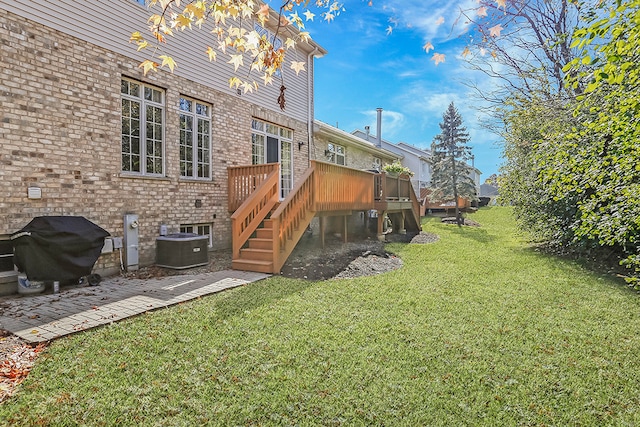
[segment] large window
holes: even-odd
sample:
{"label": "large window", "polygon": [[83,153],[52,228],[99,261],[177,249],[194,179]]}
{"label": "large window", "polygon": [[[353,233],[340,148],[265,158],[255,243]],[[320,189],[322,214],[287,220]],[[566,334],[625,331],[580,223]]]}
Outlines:
{"label": "large window", "polygon": [[211,179],[211,121],[210,116],[211,106],[192,99],[181,97],[180,100],[180,173],[181,177],[200,179]]}
{"label": "large window", "polygon": [[121,84],[122,119],[122,172],[137,174],[163,176],[164,170],[164,91],[132,80],[122,79]]}
{"label": "large window", "polygon": [[180,233],[193,233],[202,236],[206,236],[208,239],[208,247],[212,247],[213,244],[211,230],[211,224],[191,224],[187,225],[180,225]]}
{"label": "large window", "polygon": [[340,165],[346,165],[346,152],[345,147],[337,144],[330,143],[327,145],[326,156],[328,161],[335,164]]}

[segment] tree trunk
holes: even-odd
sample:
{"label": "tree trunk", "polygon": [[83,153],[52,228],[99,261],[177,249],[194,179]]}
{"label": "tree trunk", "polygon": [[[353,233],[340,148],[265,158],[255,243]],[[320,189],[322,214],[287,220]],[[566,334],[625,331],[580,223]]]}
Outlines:
{"label": "tree trunk", "polygon": [[455,207],[456,222],[459,228],[462,226],[460,213],[458,205],[458,201],[457,180],[455,158],[455,148],[452,157],[452,173],[453,191]]}

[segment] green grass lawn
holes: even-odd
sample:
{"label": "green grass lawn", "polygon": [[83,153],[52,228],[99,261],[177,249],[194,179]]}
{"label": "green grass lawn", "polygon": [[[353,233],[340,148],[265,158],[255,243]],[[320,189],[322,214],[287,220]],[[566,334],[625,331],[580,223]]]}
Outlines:
{"label": "green grass lawn", "polygon": [[167,426],[222,425],[383,426],[640,425],[640,298],[617,279],[589,272],[573,262],[555,259],[532,250],[516,234],[509,208],[486,208],[470,217],[484,226],[460,229],[428,219],[423,228],[442,237],[434,245],[392,244],[387,247],[406,262],[402,269],[376,277],[310,282],[277,277],[56,341],[44,353],[16,396],[0,406],[0,421],[13,425],[150,425]]}

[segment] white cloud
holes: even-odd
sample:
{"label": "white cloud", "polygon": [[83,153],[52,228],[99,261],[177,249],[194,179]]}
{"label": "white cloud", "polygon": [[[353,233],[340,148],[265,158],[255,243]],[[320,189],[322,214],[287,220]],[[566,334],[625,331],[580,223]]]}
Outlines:
{"label": "white cloud", "polygon": [[[476,0],[459,0],[446,2],[429,0],[430,1],[418,0],[388,0],[385,9],[396,17],[401,25],[405,26],[409,26],[419,31],[425,40],[440,40],[457,37],[469,30],[464,16],[462,16],[461,11],[469,11],[478,7]],[[438,26],[439,19],[444,17],[444,22]]]}

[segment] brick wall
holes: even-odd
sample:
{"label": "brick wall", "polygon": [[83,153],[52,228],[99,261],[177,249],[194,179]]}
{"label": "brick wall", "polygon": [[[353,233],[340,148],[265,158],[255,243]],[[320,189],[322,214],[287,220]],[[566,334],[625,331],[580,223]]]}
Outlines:
{"label": "brick wall", "polygon": [[[294,154],[295,176],[300,176],[308,165],[307,149],[298,150],[298,141],[307,144],[307,124],[290,118],[279,112],[257,107],[249,101],[250,95],[230,96],[163,71],[144,77],[134,61],[8,13],[0,17],[0,38],[3,66],[0,70],[0,214],[0,235],[10,234],[20,229],[36,215],[82,215],[116,236],[123,236],[123,216],[127,213],[139,214],[140,223],[140,260],[143,265],[153,262],[155,255],[155,240],[161,223],[168,225],[170,232],[177,232],[180,224],[212,223],[213,243],[215,248],[230,247],[230,216],[227,210],[227,166],[251,164],[251,118],[255,117],[294,129]],[[165,176],[161,178],[128,177],[121,173],[121,112],[120,89],[121,77],[129,77],[165,89]],[[213,151],[212,180],[195,182],[179,178],[179,127],[178,102],[181,94],[212,104],[212,139]],[[119,270],[118,252],[101,256],[97,264],[99,271],[113,272]],[[30,186],[40,187],[42,199],[27,199],[27,191]],[[195,208],[196,199],[201,201],[201,207]]]}
{"label": "brick wall", "polygon": [[[373,168],[373,163],[374,155],[370,152],[358,147],[337,140],[333,140],[323,136],[315,135],[315,155],[318,160],[327,162],[327,159],[324,153],[330,143],[345,146],[346,157],[345,155],[346,166],[355,169],[368,170]],[[388,159],[383,157],[383,163],[388,163]]]}

